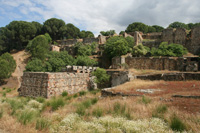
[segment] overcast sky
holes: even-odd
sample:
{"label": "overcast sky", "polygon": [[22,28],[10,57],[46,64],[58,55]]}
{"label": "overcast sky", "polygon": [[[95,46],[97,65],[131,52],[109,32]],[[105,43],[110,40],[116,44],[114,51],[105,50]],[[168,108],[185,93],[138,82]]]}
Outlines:
{"label": "overcast sky", "polygon": [[128,25],[134,22],[142,22],[149,25],[160,25],[166,28],[171,22],[178,21],[188,23],[192,22],[193,23],[200,22],[200,0],[0,0],[0,27],[4,27],[12,21],[15,20],[32,21],[36,21],[42,23],[46,20],[50,18],[55,17],[63,20],[67,23],[72,23],[76,26],[82,30],[88,30],[92,31],[96,35],[98,35],[100,31],[106,31],[112,29],[116,30],[118,32],[125,30]]}

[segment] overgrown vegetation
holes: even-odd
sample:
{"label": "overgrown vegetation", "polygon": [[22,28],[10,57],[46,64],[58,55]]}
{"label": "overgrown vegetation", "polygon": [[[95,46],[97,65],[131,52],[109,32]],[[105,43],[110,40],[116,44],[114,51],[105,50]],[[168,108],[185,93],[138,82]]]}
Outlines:
{"label": "overgrown vegetation", "polygon": [[95,82],[101,86],[102,85],[109,81],[110,77],[106,72],[106,70],[101,68],[97,68],[96,71],[92,72],[92,75],[95,76]]}

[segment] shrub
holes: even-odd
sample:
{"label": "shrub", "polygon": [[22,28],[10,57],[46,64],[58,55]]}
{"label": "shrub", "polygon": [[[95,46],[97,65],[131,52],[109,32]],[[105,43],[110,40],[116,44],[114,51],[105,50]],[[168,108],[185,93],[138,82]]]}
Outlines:
{"label": "shrub", "polygon": [[0,120],[3,116],[3,109],[1,107],[0,112]]}
{"label": "shrub", "polygon": [[138,57],[146,55],[148,51],[142,44],[139,44],[135,46],[134,45],[132,55]]}
{"label": "shrub", "polygon": [[53,98],[51,102],[50,101],[50,105],[53,111],[57,110],[59,107],[63,107],[65,104],[63,99],[61,98],[55,99],[57,98]]}
{"label": "shrub", "polygon": [[98,98],[95,98],[91,99],[91,101],[92,105],[96,104],[98,102]]}
{"label": "shrub", "polygon": [[96,71],[92,72],[92,75],[95,76],[95,82],[100,85],[101,85],[109,81],[110,77],[106,72],[106,70],[102,68],[97,68]]}
{"label": "shrub", "polygon": [[50,125],[50,122],[45,118],[41,118],[37,119],[36,123],[36,127],[34,127],[38,130],[48,129]]}
{"label": "shrub", "polygon": [[92,112],[93,116],[97,117],[101,117],[103,113],[103,109],[102,109],[98,107],[99,108],[94,109]]}
{"label": "shrub", "polygon": [[154,111],[153,110],[152,117],[154,117],[163,118],[163,114],[167,112],[167,106],[165,105],[159,105],[159,107],[158,105]]}
{"label": "shrub", "polygon": [[65,91],[63,92],[62,93],[63,98],[64,97],[68,95],[68,93],[69,92]]}
{"label": "shrub", "polygon": [[92,59],[91,59],[87,56],[78,56],[76,60],[76,65],[85,66],[94,66],[98,64],[98,62]]}
{"label": "shrub", "polygon": [[27,110],[22,110],[22,111],[19,115],[18,113],[18,118],[19,122],[20,122],[25,125],[30,122],[38,116],[38,112],[34,111],[35,110],[31,110],[25,109]]}
{"label": "shrub", "polygon": [[79,104],[76,110],[76,113],[81,116],[84,116],[86,112],[85,111],[86,108],[81,104]]}
{"label": "shrub", "polygon": [[173,115],[170,122],[170,126],[172,130],[176,131],[180,131],[180,132],[184,130],[186,130],[186,126],[185,125],[181,120],[180,118],[179,118],[175,115]]}
{"label": "shrub", "polygon": [[4,97],[6,97],[6,92],[3,92],[2,95]]}
{"label": "shrub", "polygon": [[82,105],[86,108],[89,108],[92,104],[90,99],[88,100],[87,100],[83,102],[82,101]]}
{"label": "shrub", "polygon": [[41,97],[37,97],[36,100],[37,101],[41,103],[44,103],[45,102],[45,98]]}
{"label": "shrub", "polygon": [[147,97],[143,96],[142,99],[142,103],[146,104],[146,105],[150,103],[151,101],[151,99]]}
{"label": "shrub", "polygon": [[79,96],[82,96],[86,94],[86,92],[84,91],[80,91],[79,94]]}
{"label": "shrub", "polygon": [[126,106],[126,104],[122,105],[118,102],[116,102],[115,104],[114,102],[113,109],[113,113],[114,115],[126,117],[127,119],[131,119],[131,115],[129,110]]}
{"label": "shrub", "polygon": [[76,98],[78,97],[78,94],[74,94],[73,97]]}
{"label": "shrub", "polygon": [[176,57],[180,57],[187,53],[187,49],[182,46],[183,45],[177,44],[169,44],[169,46],[167,42],[162,42],[159,46],[159,47],[158,49],[154,48],[152,48],[151,53],[152,56],[169,56]]}
{"label": "shrub", "polygon": [[11,109],[12,109],[11,115],[14,115],[18,109],[23,109],[23,108],[27,101],[23,101],[18,99],[8,99],[7,102],[11,105]]}

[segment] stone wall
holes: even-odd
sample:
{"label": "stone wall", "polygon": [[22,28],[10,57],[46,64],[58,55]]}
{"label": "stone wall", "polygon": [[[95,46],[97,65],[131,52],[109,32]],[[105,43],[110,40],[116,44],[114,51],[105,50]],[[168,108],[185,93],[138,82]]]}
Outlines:
{"label": "stone wall", "polygon": [[141,69],[145,69],[162,70],[180,71],[200,71],[200,58],[196,57],[133,57],[127,56],[129,57],[116,57],[112,59],[112,68],[116,69],[119,68],[120,64],[124,63],[129,67],[127,68]]}
{"label": "stone wall", "polygon": [[94,42],[97,42],[95,43],[99,44],[99,38],[83,38],[83,44],[90,44]]}
{"label": "stone wall", "polygon": [[200,73],[168,73],[164,74],[160,74],[146,75],[136,76],[137,79],[148,80],[158,80],[173,81],[183,81],[187,80],[185,81],[190,80],[200,80]]}
{"label": "stone wall", "polygon": [[58,95],[62,94],[63,91],[67,91],[69,94],[73,94],[81,91],[86,90],[90,87],[89,86],[88,84],[90,79],[89,74],[90,73],[75,73],[59,72],[55,73],[45,72],[24,72],[22,79],[21,88],[20,86],[19,94],[20,96],[39,97],[43,97],[47,98]]}
{"label": "stone wall", "polygon": [[200,54],[200,26],[195,27],[193,30],[192,28],[191,35],[191,45],[187,44],[190,45],[188,47],[190,51],[191,52],[198,55]]}

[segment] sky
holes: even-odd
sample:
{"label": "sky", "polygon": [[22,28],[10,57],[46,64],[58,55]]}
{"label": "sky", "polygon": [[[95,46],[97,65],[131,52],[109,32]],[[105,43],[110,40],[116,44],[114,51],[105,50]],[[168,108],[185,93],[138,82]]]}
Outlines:
{"label": "sky", "polygon": [[3,27],[9,24],[12,20],[35,21],[42,23],[46,20],[50,18],[56,18],[61,19],[65,21],[65,23],[72,23],[77,27],[82,30],[87,30],[92,31],[96,35],[98,35],[100,31],[114,30],[118,33],[125,30],[128,25],[134,22],[142,22],[148,25],[158,25],[166,27],[171,23],[177,21],[187,23],[193,23],[200,22],[200,0],[0,0],[0,27]]}

